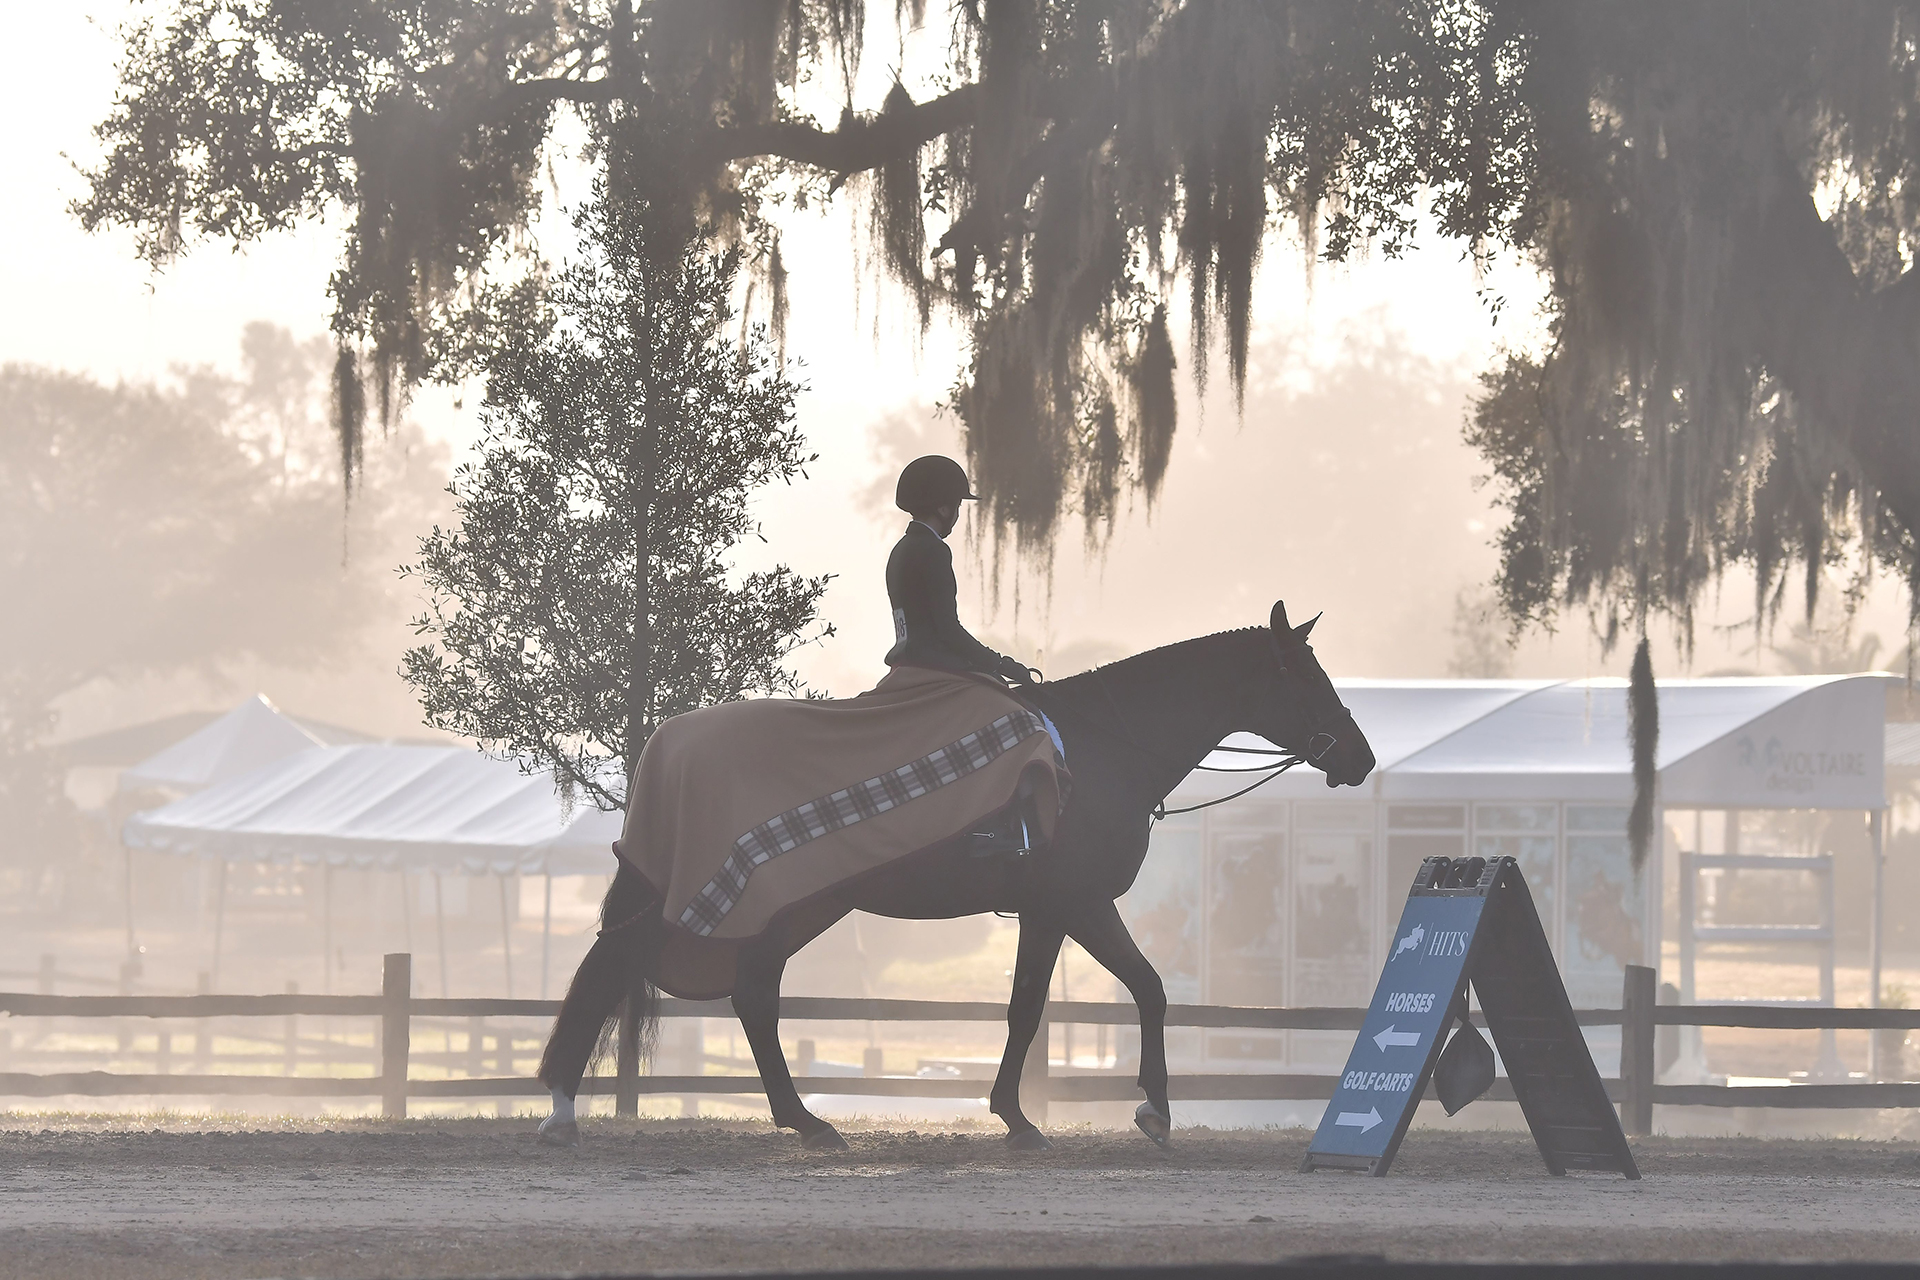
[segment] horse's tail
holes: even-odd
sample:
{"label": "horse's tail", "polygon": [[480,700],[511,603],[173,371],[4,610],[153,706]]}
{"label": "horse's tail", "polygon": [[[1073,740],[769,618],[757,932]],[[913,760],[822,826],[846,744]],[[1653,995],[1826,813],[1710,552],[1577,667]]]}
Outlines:
{"label": "horse's tail", "polygon": [[623,1013],[630,1011],[641,1058],[651,1055],[656,1033],[659,995],[650,978],[666,933],[661,898],[644,878],[623,860],[601,906],[601,931],[571,982],[542,1057],[538,1077],[551,1088],[559,1088],[572,1098],[590,1067],[614,1048]]}

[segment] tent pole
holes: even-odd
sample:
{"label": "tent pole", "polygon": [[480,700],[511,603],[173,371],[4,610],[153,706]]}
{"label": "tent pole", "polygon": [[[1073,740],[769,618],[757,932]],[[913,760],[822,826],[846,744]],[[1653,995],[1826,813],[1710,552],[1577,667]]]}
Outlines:
{"label": "tent pole", "polygon": [[545,1000],[548,995],[548,986],[551,936],[553,876],[549,870],[545,876],[543,916],[543,932],[541,962],[540,999]]}
{"label": "tent pole", "polygon": [[398,869],[400,892],[400,908],[403,926],[404,951],[411,956],[414,951],[413,936],[411,922],[412,918],[407,870],[403,866]]}
{"label": "tent pole", "polygon": [[441,995],[443,999],[448,997],[449,986],[448,982],[443,890],[440,872],[436,869],[433,873],[435,892],[436,921]]}
{"label": "tent pole", "polygon": [[124,861],[124,878],[126,952],[129,957],[137,955],[134,919],[133,872],[133,852],[131,846],[123,845]]}
{"label": "tent pole", "polygon": [[223,947],[224,915],[226,904],[229,861],[223,858],[220,864],[216,894],[216,912],[212,959],[209,975],[209,991],[218,991],[220,961]]}
{"label": "tent pole", "polygon": [[[1884,917],[1884,810],[1874,809],[1867,813],[1873,863],[1873,883],[1871,909],[1870,954],[1868,1007],[1878,1009],[1882,1004]],[[1880,1075],[1879,1051],[1881,1036],[1876,1030],[1868,1036],[1869,1052],[1868,1080],[1878,1080]]]}
{"label": "tent pole", "polygon": [[1871,951],[1869,1008],[1881,1008],[1884,929],[1884,882],[1885,866],[1884,843],[1884,810],[1871,810],[1868,816],[1873,862],[1873,893],[1871,927]]}
{"label": "tent pole", "polygon": [[323,863],[323,993],[332,995],[333,962],[332,922],[333,912],[333,868],[331,863]]}
{"label": "tent pole", "polygon": [[509,912],[507,880],[509,875],[505,872],[499,872],[497,876],[499,889],[500,912],[503,946],[503,959],[505,978],[505,992],[508,999],[513,997],[512,947]]}
{"label": "tent pole", "polygon": [[1648,872],[1642,895],[1642,908],[1645,914],[1643,963],[1660,973],[1663,958],[1664,892],[1667,811],[1663,803],[1655,806],[1653,816],[1653,829],[1648,860]]}

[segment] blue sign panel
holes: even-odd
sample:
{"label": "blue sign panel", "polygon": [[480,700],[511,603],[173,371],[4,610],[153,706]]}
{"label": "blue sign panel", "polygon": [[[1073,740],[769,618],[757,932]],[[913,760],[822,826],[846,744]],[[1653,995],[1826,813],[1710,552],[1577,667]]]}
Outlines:
{"label": "blue sign panel", "polygon": [[1435,1069],[1440,1096],[1450,1115],[1494,1084],[1493,1052],[1470,1027],[1447,1042],[1448,1031],[1465,1017],[1468,983],[1475,989],[1514,1093],[1550,1172],[1558,1176],[1573,1168],[1640,1176],[1568,999],[1531,898],[1514,858],[1426,859],[1415,879],[1363,1026],[1303,1162],[1303,1170],[1346,1169],[1385,1175]]}
{"label": "blue sign panel", "polygon": [[1470,953],[1487,900],[1477,892],[1455,896],[1410,896],[1366,1018],[1310,1148],[1310,1166],[1370,1168],[1385,1157],[1403,1135],[1451,1021],[1454,1003],[1464,990]]}

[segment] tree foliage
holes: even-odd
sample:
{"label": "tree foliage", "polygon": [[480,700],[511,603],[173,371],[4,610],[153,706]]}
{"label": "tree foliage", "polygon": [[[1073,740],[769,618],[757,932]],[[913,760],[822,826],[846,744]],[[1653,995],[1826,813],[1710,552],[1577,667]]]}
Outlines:
{"label": "tree foliage", "polygon": [[741,574],[730,563],[739,544],[756,533],[748,498],[760,486],[793,480],[810,459],[793,418],[796,390],[762,329],[735,343],[730,295],[742,255],[737,249],[713,255],[700,241],[659,243],[646,207],[601,198],[578,216],[588,250],[556,276],[545,304],[522,295],[523,318],[490,357],[480,457],[459,467],[451,487],[459,523],[424,537],[412,573],[431,594],[415,629],[431,639],[407,652],[402,673],[420,695],[429,722],[555,772],[563,787],[610,809],[624,806],[626,782],[653,727],[669,716],[749,694],[804,692],[783,660],[812,633],[826,577],[804,578],[784,566]]}
{"label": "tree foliage", "polygon": [[242,334],[243,376],[234,379],[209,370],[183,370],[171,385],[103,385],[83,376],[20,366],[0,367],[0,592],[6,624],[0,627],[0,842],[27,841],[60,828],[60,774],[44,751],[60,698],[94,682],[217,669],[241,658],[308,666],[344,658],[384,607],[391,538],[428,507],[433,487],[394,450],[345,529],[356,555],[344,558],[336,463],[327,421],[328,344],[257,322]]}
{"label": "tree foliage", "polygon": [[1513,517],[1503,535],[1502,595],[1514,617],[1540,617],[1571,601],[1595,602],[1606,634],[1663,610],[1689,628],[1701,587],[1737,564],[1756,576],[1755,624],[1774,616],[1798,561],[1810,619],[1825,570],[1848,566],[1856,599],[1873,564],[1892,564],[1915,584],[1914,530],[1920,527],[1920,289],[1912,269],[1920,178],[1920,8],[1895,3],[1550,6],[1537,14],[1526,97],[1539,153],[1540,255],[1555,288],[1554,347],[1543,362],[1519,355],[1488,377],[1468,432],[1500,478]]}
{"label": "tree foliage", "polygon": [[[1495,381],[1533,394],[1483,409],[1492,467],[1538,497],[1517,503],[1503,594],[1524,617],[1587,598],[1617,622],[1663,608],[1688,619],[1701,584],[1736,562],[1754,565],[1771,608],[1788,562],[1821,566],[1850,546],[1913,573],[1920,486],[1913,229],[1916,5],[1889,0],[955,0],[938,93],[917,103],[900,83],[875,107],[850,101],[870,7],[855,0],[442,1],[290,7],[262,0],[176,0],[167,16],[134,28],[83,220],[134,225],[156,261],[194,237],[244,239],[339,205],[353,220],[335,289],[344,406],[354,407],[352,343],[366,342],[382,404],[411,381],[470,368],[469,288],[535,208],[542,151],[559,105],[583,114],[606,173],[750,246],[777,323],[783,305],[778,210],[846,187],[869,206],[878,259],[923,318],[948,307],[971,329],[972,351],[953,398],[995,526],[1031,547],[1049,546],[1064,512],[1101,527],[1130,492],[1155,493],[1175,426],[1171,305],[1191,307],[1186,367],[1202,383],[1220,341],[1236,389],[1245,378],[1254,275],[1265,237],[1283,222],[1321,259],[1404,251],[1422,217],[1476,255],[1505,245],[1533,253],[1552,279],[1556,344],[1535,371],[1519,363]],[[829,128],[806,113],[834,84],[845,110]],[[895,3],[895,22],[922,21],[923,3]],[[1614,485],[1611,506],[1581,495]]]}
{"label": "tree foliage", "polygon": [[[130,224],[156,264],[197,238],[248,239],[339,205],[352,219],[334,291],[342,343],[367,341],[383,409],[406,384],[471,368],[467,289],[536,208],[542,149],[559,103],[585,115],[608,173],[630,175],[662,217],[669,202],[753,244],[779,326],[783,275],[772,211],[781,201],[814,199],[851,177],[871,207],[881,264],[912,296],[924,324],[936,302],[954,309],[974,330],[973,364],[957,399],[978,476],[1000,527],[1044,545],[1064,508],[1101,520],[1134,484],[1153,494],[1163,474],[1174,424],[1174,352],[1165,317],[1174,273],[1184,270],[1192,300],[1192,370],[1203,379],[1215,328],[1224,328],[1231,377],[1244,379],[1253,271],[1272,216],[1290,216],[1333,259],[1368,241],[1396,253],[1412,236],[1415,192],[1426,192],[1446,231],[1479,243],[1525,215],[1525,137],[1499,30],[1480,9],[1339,0],[1055,3],[1003,0],[955,5],[943,94],[917,104],[898,83],[875,111],[846,110],[830,129],[805,114],[803,87],[817,77],[853,81],[868,15],[859,0],[616,0],[558,7],[539,0],[290,6],[259,0],[184,0],[128,31],[120,100],[99,130],[108,150],[78,211],[86,225]],[[896,20],[919,20],[925,5],[895,5]],[[343,345],[343,386],[355,370],[351,345]]]}

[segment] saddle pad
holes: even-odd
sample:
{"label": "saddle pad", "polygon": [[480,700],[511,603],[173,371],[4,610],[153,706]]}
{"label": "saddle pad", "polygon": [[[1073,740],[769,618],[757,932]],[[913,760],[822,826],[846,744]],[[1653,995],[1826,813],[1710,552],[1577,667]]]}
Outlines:
{"label": "saddle pad", "polygon": [[701,943],[738,944],[759,935],[782,911],[956,834],[1009,802],[1026,767],[1041,764],[1053,781],[1053,803],[1040,806],[1049,823],[1058,806],[1058,753],[1042,717],[984,678],[924,668],[898,667],[867,694],[840,700],[761,699],[723,704],[670,719],[654,730],[637,768],[618,852],[660,893],[669,934],[662,986],[678,995],[717,996],[732,985],[729,959],[724,984]]}

